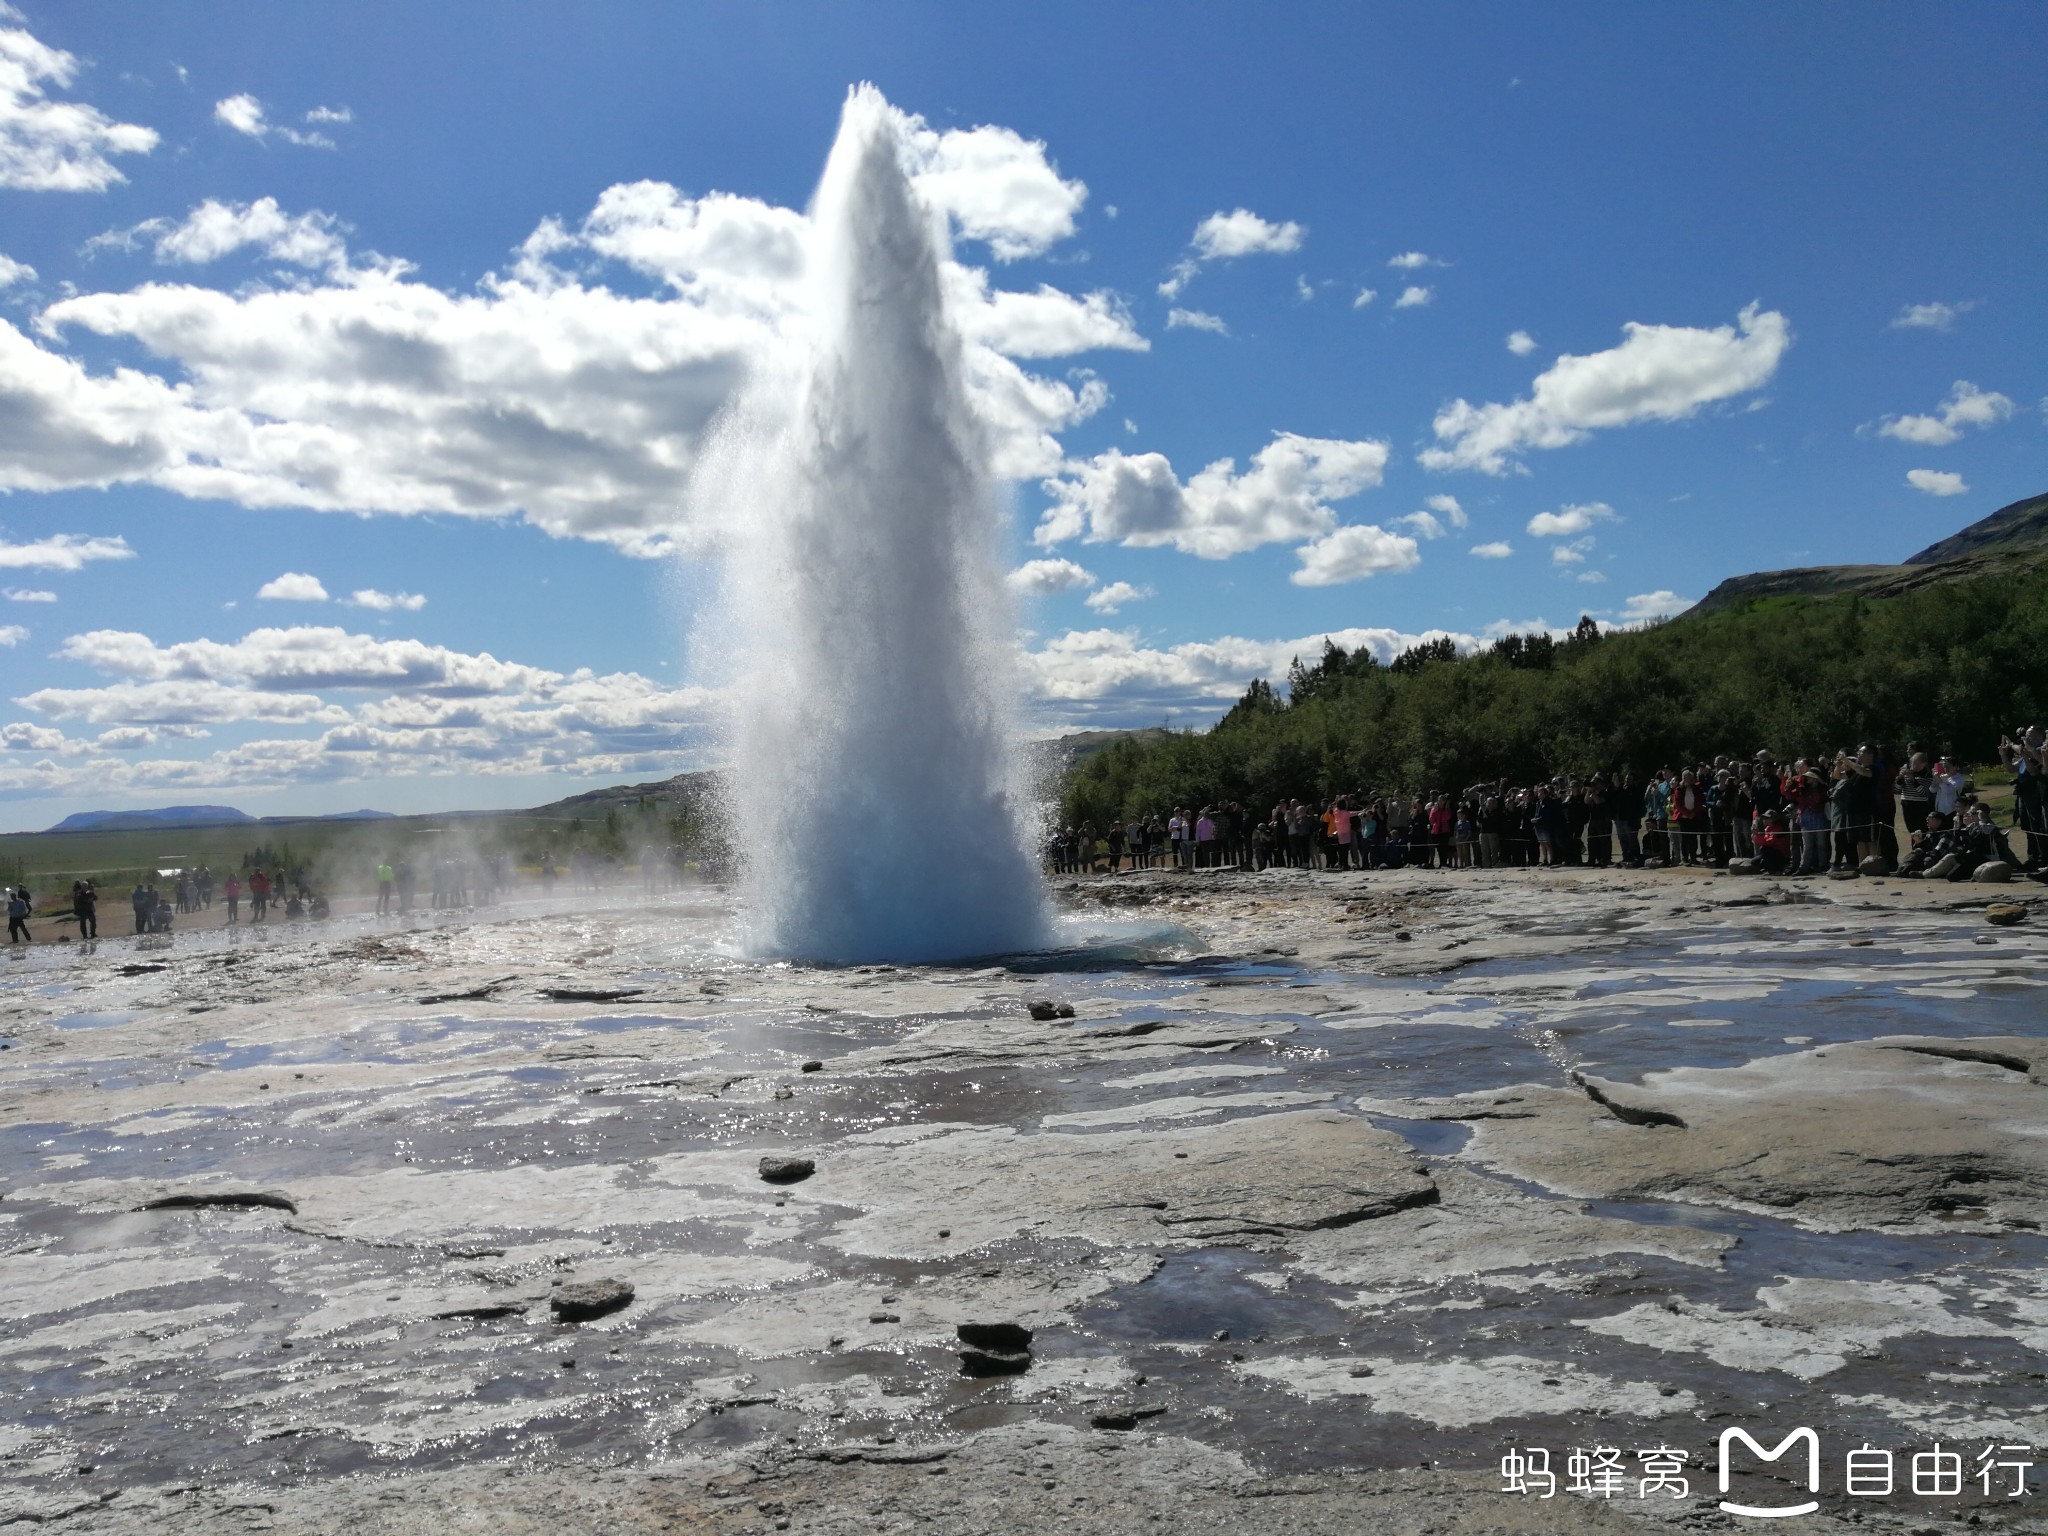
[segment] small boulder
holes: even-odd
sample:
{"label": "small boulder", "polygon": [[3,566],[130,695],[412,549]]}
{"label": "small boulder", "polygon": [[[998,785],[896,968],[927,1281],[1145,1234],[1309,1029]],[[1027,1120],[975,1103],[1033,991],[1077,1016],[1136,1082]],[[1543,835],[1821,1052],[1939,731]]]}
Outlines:
{"label": "small boulder", "polygon": [[1033,1020],[1044,1022],[1054,1021],[1059,1015],[1057,1006],[1049,1000],[1035,999],[1026,1003],[1028,1013]]}
{"label": "small boulder", "polygon": [[1136,1428],[1141,1421],[1166,1413],[1164,1405],[1145,1404],[1106,1404],[1091,1415],[1090,1422],[1092,1427],[1105,1430],[1126,1431]]}
{"label": "small boulder", "polygon": [[1055,1010],[1055,1015],[1059,1020],[1072,1019],[1076,1017],[1076,1011],[1073,1005],[1069,1003],[1059,1003]]}
{"label": "small boulder", "polygon": [[613,1278],[601,1278],[595,1280],[563,1284],[555,1289],[548,1300],[556,1321],[570,1323],[591,1320],[621,1310],[632,1302],[636,1292],[630,1283]]}
{"label": "small boulder", "polygon": [[1032,1362],[1031,1351],[1032,1331],[1017,1324],[1004,1322],[960,1323],[956,1328],[963,1374],[979,1377],[1018,1374],[1028,1369]]}
{"label": "small boulder", "polygon": [[1873,855],[1862,860],[1859,866],[1860,874],[1867,876],[1884,876],[1890,872],[1889,862],[1880,855]]}
{"label": "small boulder", "polygon": [[1984,915],[1987,922],[1997,926],[2012,926],[2027,920],[2027,907],[2014,903],[1993,903],[1986,908]]}
{"label": "small boulder", "polygon": [[2012,876],[2012,867],[2003,861],[1991,860],[1977,867],[1970,877],[1973,881],[1983,883],[2008,883]]}
{"label": "small boulder", "polygon": [[1857,868],[1843,867],[1832,869],[1828,872],[1829,878],[1840,881],[1844,881],[1861,877]]}
{"label": "small boulder", "polygon": [[803,1073],[810,1073],[822,1071],[824,1066],[824,1062],[817,1060],[803,1062],[800,1069]]}
{"label": "small boulder", "polygon": [[758,1165],[759,1177],[764,1181],[776,1184],[790,1184],[809,1178],[815,1171],[815,1162],[812,1158],[783,1155],[768,1155],[760,1158]]}
{"label": "small boulder", "polygon": [[1748,858],[1731,858],[1726,867],[1729,875],[1750,875],[1757,872],[1758,865],[1756,860]]}

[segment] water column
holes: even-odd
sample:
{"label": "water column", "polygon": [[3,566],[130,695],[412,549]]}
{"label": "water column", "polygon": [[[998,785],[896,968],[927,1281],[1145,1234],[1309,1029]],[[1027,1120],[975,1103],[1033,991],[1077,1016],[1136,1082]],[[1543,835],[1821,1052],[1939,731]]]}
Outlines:
{"label": "water column", "polygon": [[733,716],[732,823],[744,860],[752,948],[766,955],[828,962],[953,960],[1039,947],[1050,925],[1017,763],[1012,618],[1002,579],[1003,503],[966,387],[961,342],[943,303],[944,221],[919,199],[903,166],[899,117],[872,86],[851,91],[813,207],[813,329],[794,389],[795,407],[770,429],[742,430],[745,448],[720,455],[742,531],[733,563],[733,612],[747,658]]}

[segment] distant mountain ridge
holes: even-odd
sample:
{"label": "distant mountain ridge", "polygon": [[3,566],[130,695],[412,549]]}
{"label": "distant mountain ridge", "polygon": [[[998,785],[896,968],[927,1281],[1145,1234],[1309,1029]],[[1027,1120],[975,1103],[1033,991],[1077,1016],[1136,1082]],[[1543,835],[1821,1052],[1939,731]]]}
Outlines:
{"label": "distant mountain ridge", "polygon": [[1856,592],[1871,597],[1891,596],[1940,583],[2026,570],[2048,562],[2048,492],[2012,503],[1895,565],[1849,565],[1800,568],[1753,573],[1724,580],[1679,618],[1702,615],[1765,599],[1794,596],[1817,597]]}
{"label": "distant mountain ridge", "polygon": [[159,808],[116,811],[92,811],[75,813],[47,830],[51,832],[92,831],[130,831],[266,824],[301,821],[325,821],[393,819],[393,813],[369,809],[318,816],[292,817],[286,816],[256,817],[228,806],[176,806]]}

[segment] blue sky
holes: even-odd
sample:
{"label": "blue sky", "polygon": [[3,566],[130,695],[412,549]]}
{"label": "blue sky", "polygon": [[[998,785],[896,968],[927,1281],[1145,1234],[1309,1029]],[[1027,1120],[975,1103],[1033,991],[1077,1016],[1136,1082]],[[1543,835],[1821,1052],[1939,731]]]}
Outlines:
{"label": "blue sky", "polygon": [[952,220],[958,307],[1015,505],[1014,563],[1034,728],[1201,722],[1324,634],[1390,651],[1423,635],[1647,617],[1754,568],[1899,558],[2048,482],[2048,239],[2048,50],[2038,6],[1803,7],[675,5],[23,5],[0,27],[0,509],[0,829],[44,826],[76,808],[206,800],[271,812],[513,805],[707,762],[717,701],[690,673],[685,637],[718,575],[685,489],[703,427],[740,378],[794,335],[806,207],[850,83],[872,79],[899,109],[918,186]]}

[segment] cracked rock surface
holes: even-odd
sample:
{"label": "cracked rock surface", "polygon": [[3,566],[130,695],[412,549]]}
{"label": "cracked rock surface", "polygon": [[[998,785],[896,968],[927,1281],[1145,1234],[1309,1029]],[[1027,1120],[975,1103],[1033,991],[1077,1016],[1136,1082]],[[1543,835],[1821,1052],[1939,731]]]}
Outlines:
{"label": "cracked rock surface", "polygon": [[[0,1524],[75,1530],[500,1531],[1612,1531],[1654,1522],[1718,1529],[1709,1461],[1724,1426],[1813,1423],[1829,1443],[2048,1442],[2046,924],[1989,928],[1985,898],[1909,885],[1565,870],[1370,875],[1148,873],[1061,883],[1065,947],[985,966],[812,968],[739,960],[738,913],[718,890],[146,939],[36,948],[0,968]],[[1504,1493],[1494,1470],[1505,1447],[1682,1447],[1695,1475],[1684,1501],[1538,1499]],[[1917,1529],[1925,1511],[1829,1494],[1806,1528]],[[987,1373],[963,1369],[963,1327],[1030,1343]],[[1943,1512],[2018,1529],[2032,1508],[1974,1496]],[[763,1179],[765,1159],[810,1163],[800,1181]]]}

